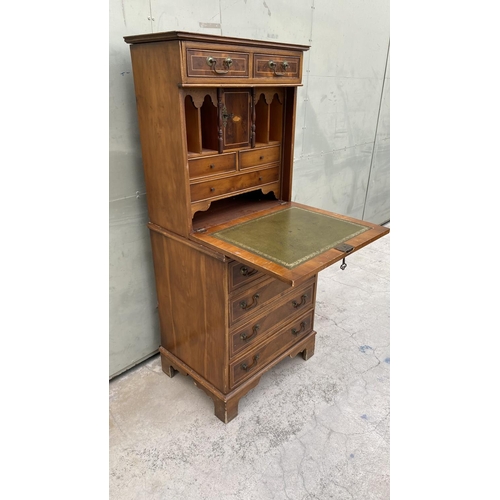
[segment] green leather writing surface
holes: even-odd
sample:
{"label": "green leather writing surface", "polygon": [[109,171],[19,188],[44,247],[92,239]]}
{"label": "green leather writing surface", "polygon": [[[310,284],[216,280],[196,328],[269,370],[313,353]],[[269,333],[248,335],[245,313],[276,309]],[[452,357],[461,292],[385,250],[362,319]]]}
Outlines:
{"label": "green leather writing surface", "polygon": [[222,240],[266,258],[287,268],[291,269],[304,262],[371,228],[347,221],[331,216],[296,207],[292,207],[213,233],[212,236]]}

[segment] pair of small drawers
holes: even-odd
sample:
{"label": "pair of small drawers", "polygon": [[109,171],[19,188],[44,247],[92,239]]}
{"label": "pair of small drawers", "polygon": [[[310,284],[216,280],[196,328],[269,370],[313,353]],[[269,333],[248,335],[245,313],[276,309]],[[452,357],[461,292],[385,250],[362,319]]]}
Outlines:
{"label": "pair of small drawers", "polygon": [[[254,149],[205,157],[189,160],[189,174],[192,181],[190,188],[192,202],[203,200],[249,189],[263,185],[279,181],[280,173],[279,161],[280,157],[280,145],[271,147]],[[233,171],[235,175],[205,181],[204,178],[220,174],[231,174]],[[244,173],[237,174],[237,172],[260,166],[267,166],[264,168]]]}
{"label": "pair of small drawers", "polygon": [[186,48],[187,77],[198,78],[214,78],[227,79],[242,78],[246,80],[258,79],[278,79],[284,83],[300,83],[301,75],[301,55],[282,53],[264,54],[256,52],[218,50],[195,48]]}
{"label": "pair of small drawers", "polygon": [[232,262],[229,271],[229,313],[230,384],[232,388],[263,368],[287,348],[304,337],[313,327],[315,296],[315,276],[301,286],[294,288],[274,278],[268,278],[258,271],[238,262]]}

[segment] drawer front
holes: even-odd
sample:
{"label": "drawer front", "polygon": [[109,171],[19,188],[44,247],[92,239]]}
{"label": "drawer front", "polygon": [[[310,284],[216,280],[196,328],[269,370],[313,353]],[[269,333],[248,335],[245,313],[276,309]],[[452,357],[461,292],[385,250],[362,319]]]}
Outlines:
{"label": "drawer front", "polygon": [[267,303],[291,290],[291,286],[277,279],[271,278],[257,284],[243,293],[231,298],[229,302],[229,320],[230,326],[236,322],[248,317],[261,310]]}
{"label": "drawer front", "polygon": [[229,264],[229,292],[251,282],[258,277],[263,276],[263,273],[245,264],[236,261]]}
{"label": "drawer front", "polygon": [[[275,326],[287,320],[300,315],[309,308],[314,305],[314,284],[307,287],[292,294],[288,297],[287,301],[278,306],[271,311],[267,311],[256,318],[250,323],[231,334],[230,339],[230,351],[232,357],[246,348],[255,345],[273,332]],[[311,315],[306,317],[304,327],[299,323],[299,328],[306,331],[312,330],[312,312]],[[302,302],[302,295],[308,296],[306,300]]]}
{"label": "drawer front", "polygon": [[243,151],[239,151],[239,165],[241,169],[249,168],[270,163],[278,162],[280,159],[280,146],[274,146],[272,147],[255,149]]}
{"label": "drawer front", "polygon": [[279,167],[276,167],[253,172],[210,181],[201,182],[190,186],[191,196],[191,201],[196,201],[218,197],[231,193],[246,190],[250,188],[278,181],[279,179]]}
{"label": "drawer front", "polygon": [[266,54],[254,54],[254,72],[254,78],[263,78],[288,81],[293,80],[300,81],[300,57],[296,56],[290,56]]}
{"label": "drawer front", "polygon": [[287,348],[303,338],[312,330],[313,310],[306,316],[304,316],[289,324],[285,327],[267,343],[253,350],[245,356],[230,364],[230,384],[231,388],[262,369],[278,355]]}
{"label": "drawer front", "polygon": [[187,49],[186,53],[187,67],[187,77],[222,78],[249,78],[249,54],[241,52],[211,50]]}
{"label": "drawer front", "polygon": [[234,171],[236,170],[236,156],[235,152],[230,154],[218,155],[188,160],[190,178],[195,178],[213,175],[218,173]]}

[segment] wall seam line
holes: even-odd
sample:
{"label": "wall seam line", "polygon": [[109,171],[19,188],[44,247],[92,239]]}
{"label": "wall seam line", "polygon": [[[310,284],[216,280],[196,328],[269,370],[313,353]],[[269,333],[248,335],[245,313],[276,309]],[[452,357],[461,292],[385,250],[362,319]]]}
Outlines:
{"label": "wall seam line", "polygon": [[149,15],[151,28],[151,33],[154,33],[153,18],[152,5],[151,0],[149,0],[149,5],[150,17]]}
{"label": "wall seam line", "polygon": [[370,184],[373,162],[374,154],[377,141],[377,137],[380,115],[385,86],[385,82],[390,48],[390,39],[389,39],[387,51],[383,78],[378,111],[374,138],[371,158],[370,163],[364,202],[363,206],[363,210],[361,220],[364,220],[368,195]]}
{"label": "wall seam line", "polygon": [[110,199],[109,202],[110,203],[117,201],[120,201],[132,198],[139,198],[146,195],[146,191],[142,193],[136,194],[123,197],[114,199]]}

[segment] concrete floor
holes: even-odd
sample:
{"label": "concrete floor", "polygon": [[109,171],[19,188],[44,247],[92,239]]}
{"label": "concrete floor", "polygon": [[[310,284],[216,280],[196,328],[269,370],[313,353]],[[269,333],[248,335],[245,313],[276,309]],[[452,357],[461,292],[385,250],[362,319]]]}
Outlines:
{"label": "concrete floor", "polygon": [[389,345],[389,254],[390,234],[347,258],[348,268],[343,272],[337,263],[319,274],[315,326],[317,332],[315,354],[307,363],[301,357],[287,358],[263,376],[258,386],[240,400],[238,416],[226,426],[213,415],[213,401],[188,378],[178,374],[172,380],[162,373],[158,355],[110,382],[110,500],[236,500],[389,499]]}

